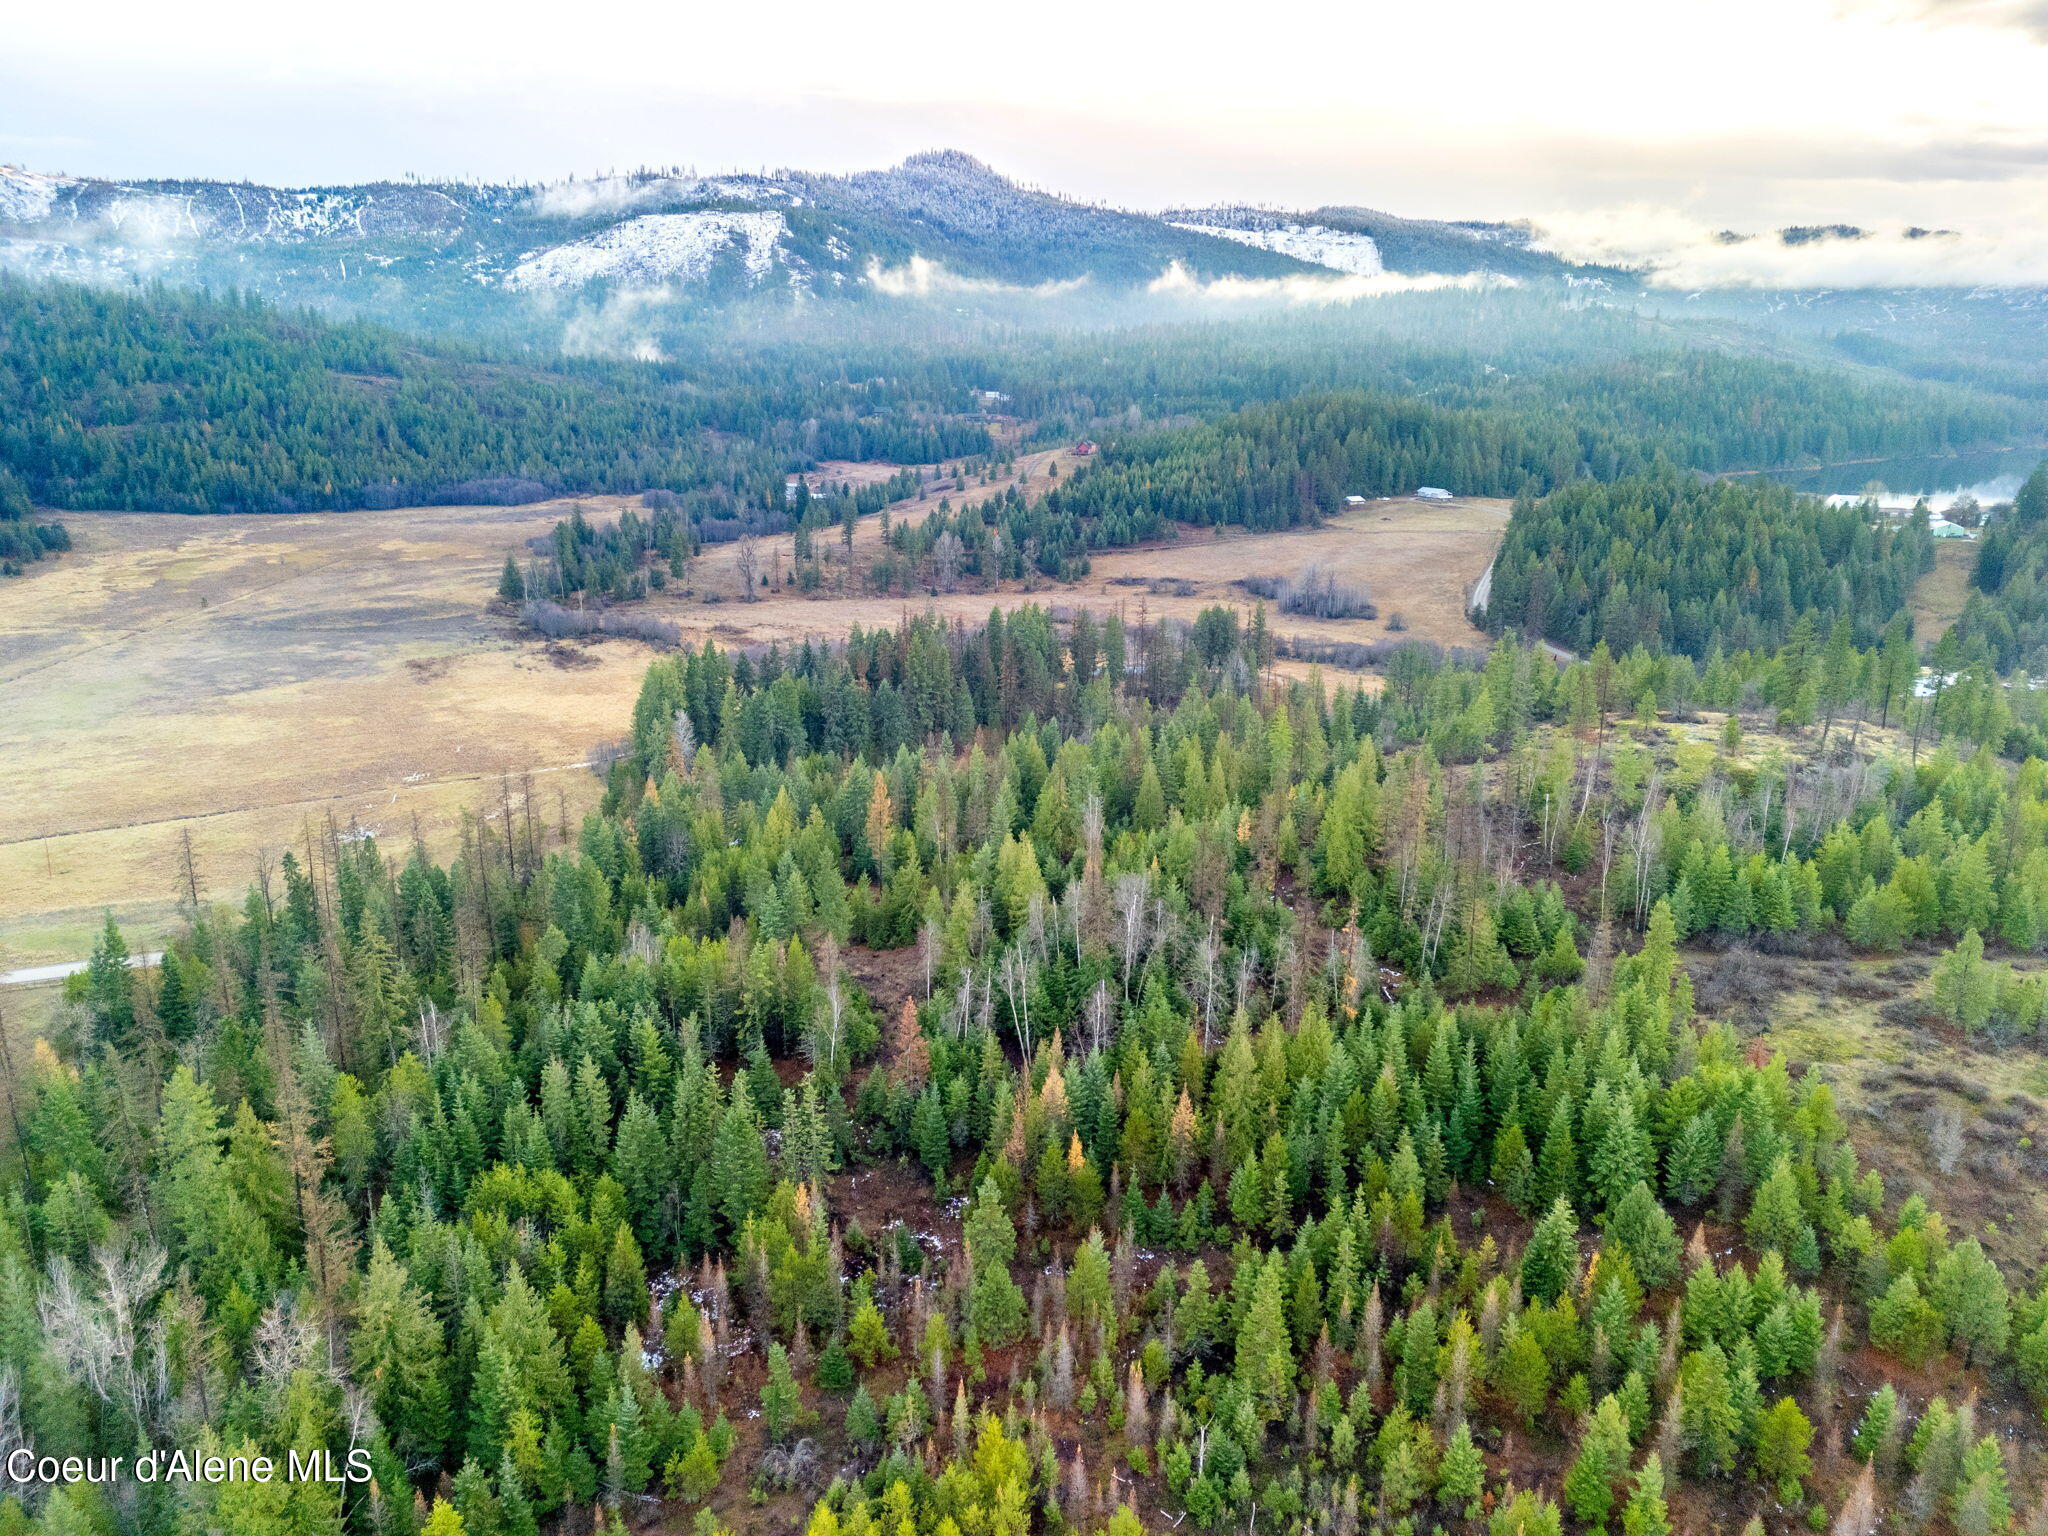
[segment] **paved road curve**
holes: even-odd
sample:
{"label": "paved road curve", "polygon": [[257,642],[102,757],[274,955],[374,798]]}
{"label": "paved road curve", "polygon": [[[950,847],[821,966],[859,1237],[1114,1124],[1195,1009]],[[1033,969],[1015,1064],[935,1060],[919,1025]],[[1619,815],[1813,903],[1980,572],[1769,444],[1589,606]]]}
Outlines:
{"label": "paved road curve", "polygon": [[[28,984],[58,980],[83,972],[88,968],[90,961],[72,962],[21,969],[0,973],[0,986]],[[138,968],[154,966],[161,962],[161,952],[130,956],[129,965]]]}

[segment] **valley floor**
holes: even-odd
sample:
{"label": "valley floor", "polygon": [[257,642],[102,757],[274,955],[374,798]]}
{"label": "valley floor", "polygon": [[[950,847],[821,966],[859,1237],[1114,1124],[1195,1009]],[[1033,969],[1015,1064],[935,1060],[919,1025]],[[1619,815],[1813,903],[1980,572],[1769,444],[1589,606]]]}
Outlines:
{"label": "valley floor", "polygon": [[[599,787],[583,766],[593,746],[620,733],[652,651],[636,641],[543,645],[486,608],[506,552],[550,531],[570,500],[520,507],[437,507],[266,517],[68,514],[76,551],[11,584],[0,617],[0,684],[10,703],[0,734],[0,782],[23,787],[0,802],[0,971],[75,960],[88,953],[104,907],[112,906],[135,943],[153,947],[176,923],[189,835],[201,898],[237,900],[258,868],[330,818],[405,842],[416,830],[445,857],[465,814],[524,814],[523,781],[531,774],[537,818],[574,823]],[[1218,601],[1251,608],[1238,577],[1298,574],[1312,563],[1368,587],[1381,608],[1378,620],[1316,620],[1273,614],[1280,635],[1320,640],[1382,640],[1399,613],[1409,636],[1452,646],[1485,644],[1464,608],[1507,523],[1507,503],[1476,499],[1433,506],[1403,499],[1368,504],[1318,529],[1259,535],[1194,533],[1160,547],[1100,554],[1085,581],[977,592],[834,595],[771,587],[759,602],[740,602],[734,546],[709,549],[680,584],[643,605],[692,640],[734,645],[838,638],[927,607],[964,621],[1030,603],[1190,618]],[[1037,491],[1054,459],[1071,475],[1072,455],[1041,452],[1019,460]],[[790,539],[762,540],[763,570],[791,570]],[[856,564],[879,546],[881,517],[867,517],[855,534]],[[837,482],[889,473],[894,466],[829,465],[821,477]],[[893,506],[891,517],[916,520],[938,508],[939,492]],[[581,498],[593,516],[609,515],[632,498]],[[954,504],[1003,488],[972,486]]]}
{"label": "valley floor", "polygon": [[10,584],[0,615],[0,782],[13,788],[0,802],[0,971],[84,956],[106,904],[154,948],[186,887],[182,844],[189,833],[201,897],[239,899],[262,856],[302,842],[308,822],[357,822],[387,838],[409,839],[415,823],[432,848],[447,853],[465,809],[502,815],[501,775],[534,777],[537,815],[575,817],[598,788],[580,762],[628,716],[649,652],[624,641],[570,652],[517,638],[483,607],[508,547],[548,530],[567,505],[444,507],[328,515],[237,517],[68,514],[77,551]]}

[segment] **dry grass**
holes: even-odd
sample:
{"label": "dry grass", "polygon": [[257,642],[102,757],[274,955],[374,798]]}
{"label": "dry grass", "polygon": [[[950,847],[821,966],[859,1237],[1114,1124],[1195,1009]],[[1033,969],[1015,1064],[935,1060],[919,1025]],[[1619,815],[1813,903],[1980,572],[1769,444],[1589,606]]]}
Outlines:
{"label": "dry grass", "polygon": [[1962,613],[1970,592],[1970,577],[1978,551],[1975,542],[1953,539],[1935,541],[1935,567],[1917,582],[1911,596],[1910,611],[1916,639],[1923,643],[1932,642],[1946,632]]}
{"label": "dry grass", "polygon": [[[1972,1039],[1933,1023],[1895,1022],[1886,998],[1925,992],[1924,985],[1903,974],[1914,962],[1879,959],[1809,962],[1770,961],[1770,1023],[1764,1037],[1790,1060],[1820,1073],[1832,1084],[1860,1156],[1882,1173],[1893,1200],[1920,1193],[1961,1231],[1978,1233],[2009,1275],[2032,1275],[2048,1254],[2048,1059],[2035,1046],[2008,1047]],[[1952,1113],[1960,1129],[1960,1159],[1946,1171],[1939,1165],[1932,1134],[1934,1119],[1943,1110]]]}
{"label": "dry grass", "polygon": [[[415,817],[430,846],[445,852],[463,809],[497,804],[499,774],[562,769],[622,726],[650,653],[616,640],[589,649],[592,665],[563,669],[483,610],[507,548],[550,527],[564,505],[518,508],[432,508],[319,516],[223,518],[70,515],[77,552],[11,584],[0,618],[0,685],[9,701],[0,736],[0,782],[22,787],[0,802],[0,969],[74,958],[101,905],[159,931],[180,888],[180,835],[191,831],[205,894],[232,898],[245,886],[259,850],[300,842],[306,821],[355,820],[386,835],[410,836]],[[578,811],[595,788],[587,773],[554,771],[538,781],[551,823],[558,787]]]}
{"label": "dry grass", "polygon": [[[1321,528],[1255,535],[1231,530],[1183,530],[1180,538],[1141,549],[1096,554],[1088,577],[1077,583],[1009,583],[999,590],[941,593],[923,590],[901,596],[837,595],[833,583],[808,596],[780,584],[763,589],[758,601],[740,602],[733,546],[716,547],[694,562],[684,588],[648,599],[646,611],[676,625],[690,639],[755,644],[841,637],[854,628],[893,624],[906,612],[930,610],[969,622],[986,616],[990,609],[1039,603],[1191,619],[1204,608],[1223,602],[1250,611],[1255,601],[1235,582],[1247,575],[1298,575],[1313,563],[1338,579],[1367,586],[1381,613],[1375,620],[1320,620],[1269,613],[1276,631],[1305,638],[1364,641],[1400,636],[1388,626],[1397,613],[1406,621],[1406,635],[1446,645],[1484,646],[1489,638],[1466,617],[1466,594],[1487,566],[1508,520],[1508,502],[1474,497],[1440,505],[1393,498],[1347,513]],[[772,574],[793,569],[792,541],[786,536],[761,542],[761,567]],[[880,516],[864,518],[855,539],[856,567],[880,539]],[[892,518],[918,518],[937,509],[938,496],[893,505]],[[1026,493],[1052,483],[1035,466]],[[1173,593],[1149,591],[1147,582],[1174,581]],[[969,488],[969,496],[996,494],[1001,485]]]}

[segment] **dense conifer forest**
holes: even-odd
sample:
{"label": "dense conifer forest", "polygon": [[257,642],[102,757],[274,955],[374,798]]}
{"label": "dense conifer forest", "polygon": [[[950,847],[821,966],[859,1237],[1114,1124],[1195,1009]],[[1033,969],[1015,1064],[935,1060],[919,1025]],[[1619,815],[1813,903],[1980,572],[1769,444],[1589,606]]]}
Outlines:
{"label": "dense conifer forest", "polygon": [[1485,619],[1497,631],[1509,626],[1587,652],[1597,640],[1616,650],[1668,647],[1700,660],[1710,651],[1779,646],[1802,619],[1823,630],[1840,618],[1858,645],[1873,645],[1906,605],[1915,580],[1933,566],[1933,545],[1923,518],[1891,526],[1861,505],[1828,506],[1765,481],[1710,481],[1669,471],[1606,482],[1576,481],[1539,498],[1520,498],[1494,566]]}
{"label": "dense conifer forest", "polygon": [[638,365],[550,359],[544,366],[410,340],[370,327],[281,314],[251,301],[161,290],[129,293],[0,279],[0,457],[37,504],[55,507],[184,512],[272,512],[451,502],[526,502],[565,491],[720,490],[750,506],[779,500],[785,471],[818,458],[930,460],[987,445],[984,427],[928,414],[886,388],[827,381],[786,402],[755,384],[692,390]]}
{"label": "dense conifer forest", "polygon": [[[68,1484],[0,1510],[9,1531],[514,1536],[647,1527],[872,1536],[1195,1530],[1539,1532],[1811,1529],[2008,1532],[2040,1499],[2048,1386],[2048,1276],[2007,1272],[1979,1239],[1861,1165],[1830,1088],[1698,1007],[1679,946],[1704,939],[1948,946],[1937,990],[1960,1028],[2038,1050],[2042,984],[1987,954],[2037,955],[2048,924],[2048,770],[1999,752],[2039,737],[2037,696],[1981,676],[1924,700],[1899,687],[1897,651],[1796,617],[1782,646],[1688,656],[1600,645],[1569,665],[1507,639],[1470,664],[1413,645],[1390,659],[1378,694],[1275,676],[1264,613],[1134,627],[1025,609],[970,629],[921,618],[826,649],[690,652],[656,662],[580,829],[513,806],[470,823],[449,866],[328,826],[265,867],[240,908],[195,912],[159,966],[136,971],[111,919],[60,1029],[9,1068],[14,1153],[0,1235],[0,1432],[44,1455],[132,1455],[145,1444],[278,1460],[326,1449],[365,1481]],[[1847,749],[1830,769],[1756,771],[1723,742],[1659,761],[1637,729],[1658,704],[1762,707]],[[1863,747],[1887,719],[1927,748]]]}
{"label": "dense conifer forest", "polygon": [[[1536,299],[1482,298],[1425,316],[1403,305],[1314,327],[1284,316],[1237,323],[1121,323],[1065,332],[986,325],[969,340],[878,323],[799,336],[734,324],[685,332],[657,364],[408,338],[368,325],[270,309],[252,299],[166,289],[98,289],[0,278],[0,458],[36,504],[59,508],[177,511],[272,511],[530,500],[565,492],[699,492],[757,512],[779,507],[783,474],[833,459],[925,464],[990,452],[988,389],[1042,441],[1114,429],[1128,469],[1104,480],[1043,545],[1069,551],[1116,540],[1154,518],[1162,483],[1189,497],[1196,520],[1290,519],[1336,475],[1392,484],[1424,471],[1475,494],[1548,488],[1577,473],[1606,478],[1644,467],[1654,455],[1712,470],[1946,449],[2009,437],[2035,424],[2026,406],[1994,396],[1749,358],[1715,345],[1675,351],[1665,330],[1625,317],[1569,314]],[[1265,482],[1241,494],[1233,484],[1239,454],[1248,454]],[[1189,418],[1243,411],[1222,423],[1171,430]]]}

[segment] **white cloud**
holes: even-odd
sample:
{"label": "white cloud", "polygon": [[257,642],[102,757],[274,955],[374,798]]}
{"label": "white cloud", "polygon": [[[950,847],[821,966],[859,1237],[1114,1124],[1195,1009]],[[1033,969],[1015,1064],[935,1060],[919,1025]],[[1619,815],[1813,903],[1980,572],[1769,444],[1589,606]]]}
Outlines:
{"label": "white cloud", "polygon": [[1467,290],[1516,286],[1514,279],[1499,274],[1476,272],[1457,275],[1376,273],[1344,275],[1301,274],[1275,278],[1221,277],[1201,280],[1177,261],[1147,286],[1153,295],[1231,302],[1277,302],[1294,305],[1321,305],[1347,303],[1401,293],[1455,289]]}
{"label": "white cloud", "polygon": [[871,258],[863,279],[879,292],[892,297],[920,298],[969,293],[993,294],[1001,293],[1050,297],[1078,290],[1088,282],[1086,276],[1029,286],[964,276],[922,256],[913,256],[904,264],[890,268]]}
{"label": "white cloud", "polygon": [[2016,228],[2002,233],[1947,231],[1912,235],[1897,227],[1867,230],[1860,238],[1826,237],[1789,244],[1774,231],[1737,239],[1673,209],[1633,207],[1554,215],[1534,220],[1537,246],[1574,260],[1631,267],[1646,272],[1656,285],[1682,289],[1748,287],[1752,288],[2025,287],[2048,285],[2048,230]]}
{"label": "white cloud", "polygon": [[585,303],[573,304],[563,329],[561,348],[566,355],[623,358],[646,362],[665,361],[665,354],[655,334],[676,294],[672,288],[662,285],[615,288],[606,294],[602,303],[594,307]]}

